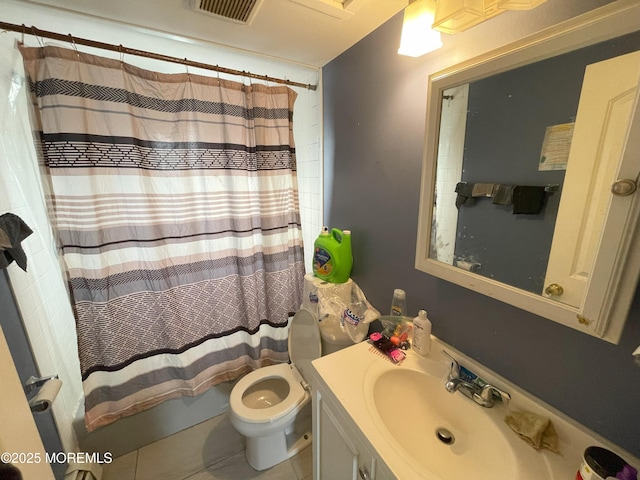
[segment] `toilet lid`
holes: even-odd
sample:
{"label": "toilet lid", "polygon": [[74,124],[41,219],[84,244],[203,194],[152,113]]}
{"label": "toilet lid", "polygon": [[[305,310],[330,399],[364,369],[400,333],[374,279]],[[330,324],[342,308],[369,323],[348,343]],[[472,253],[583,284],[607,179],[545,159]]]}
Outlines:
{"label": "toilet lid", "polygon": [[302,307],[294,316],[291,321],[289,330],[288,343],[289,355],[292,362],[305,380],[309,380],[304,371],[309,371],[311,362],[321,356],[321,339],[320,332],[316,318],[307,310]]}

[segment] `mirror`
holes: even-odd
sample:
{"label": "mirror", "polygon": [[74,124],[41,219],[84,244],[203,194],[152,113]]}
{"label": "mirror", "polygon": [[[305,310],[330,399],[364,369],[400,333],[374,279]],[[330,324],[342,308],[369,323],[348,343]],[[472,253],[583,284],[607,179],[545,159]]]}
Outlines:
{"label": "mirror", "polygon": [[640,30],[632,19],[640,16],[640,6],[610,4],[496,51],[430,76],[427,112],[427,126],[415,268],[617,344],[638,279],[637,222],[640,210],[640,193],[631,193],[640,173],[640,109],[638,105],[640,73]]}

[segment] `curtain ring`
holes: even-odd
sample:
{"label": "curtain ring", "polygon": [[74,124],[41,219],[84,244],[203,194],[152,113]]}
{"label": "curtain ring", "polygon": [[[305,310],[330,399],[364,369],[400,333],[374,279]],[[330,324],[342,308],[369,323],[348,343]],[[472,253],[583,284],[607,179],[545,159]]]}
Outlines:
{"label": "curtain ring", "polygon": [[26,28],[26,26],[23,22],[22,27],[21,40],[21,44],[24,45],[24,40]]}
{"label": "curtain ring", "polygon": [[121,67],[123,66],[124,62],[124,52],[122,44],[119,44],[118,49],[118,50],[120,54],[120,59]]}
{"label": "curtain ring", "polygon": [[186,72],[188,81],[191,81],[189,69],[188,60],[186,56],[184,59]]}
{"label": "curtain ring", "polygon": [[36,37],[36,39],[41,47],[44,47],[44,45],[39,36],[38,38],[37,29],[33,26],[31,26],[31,31],[32,35]]}
{"label": "curtain ring", "polygon": [[[252,72],[242,70],[243,85],[250,87],[249,88],[253,87],[252,86],[250,74]],[[246,83],[248,80],[248,86]]]}
{"label": "curtain ring", "polygon": [[78,50],[77,46],[73,37],[69,32],[68,36],[73,47],[76,52],[77,56],[79,57],[80,54]]}

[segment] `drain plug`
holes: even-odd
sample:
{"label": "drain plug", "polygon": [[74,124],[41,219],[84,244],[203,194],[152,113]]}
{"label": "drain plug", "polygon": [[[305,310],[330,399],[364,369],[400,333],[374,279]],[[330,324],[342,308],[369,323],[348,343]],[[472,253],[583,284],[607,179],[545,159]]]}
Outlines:
{"label": "drain plug", "polygon": [[439,440],[443,443],[447,445],[451,445],[455,442],[455,438],[454,436],[448,429],[444,428],[438,428],[436,431],[436,435],[438,439]]}

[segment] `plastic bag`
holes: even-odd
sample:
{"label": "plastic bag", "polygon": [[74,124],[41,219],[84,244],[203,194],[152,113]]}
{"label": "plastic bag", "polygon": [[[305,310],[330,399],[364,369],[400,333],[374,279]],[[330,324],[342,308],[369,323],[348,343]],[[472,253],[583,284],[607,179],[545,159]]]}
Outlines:
{"label": "plastic bag", "polygon": [[380,312],[368,302],[363,292],[355,282],[351,281],[350,286],[346,284],[336,284],[324,288],[318,298],[319,320],[323,322],[337,322],[341,331],[345,333],[354,343],[358,343],[365,339],[368,333],[369,324],[380,316]]}

